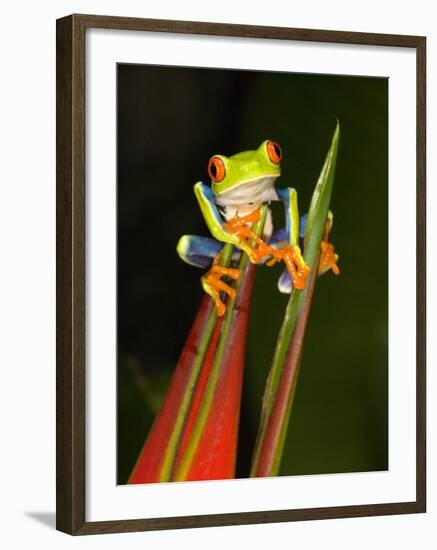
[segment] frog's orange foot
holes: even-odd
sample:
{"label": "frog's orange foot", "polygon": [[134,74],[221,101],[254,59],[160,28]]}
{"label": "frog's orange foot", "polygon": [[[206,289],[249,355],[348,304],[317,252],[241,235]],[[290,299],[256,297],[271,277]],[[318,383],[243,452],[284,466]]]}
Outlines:
{"label": "frog's orange foot", "polygon": [[202,286],[205,292],[211,296],[216,305],[218,317],[222,317],[225,313],[226,307],[220,296],[220,292],[223,292],[228,295],[231,300],[235,300],[236,296],[236,290],[221,280],[221,276],[227,276],[234,280],[240,279],[240,271],[237,269],[225,267],[218,265],[213,265],[209,271],[202,277]]}
{"label": "frog's orange foot", "polygon": [[305,262],[300,251],[300,247],[296,245],[292,246],[287,244],[278,249],[271,249],[272,259],[266,264],[269,266],[274,265],[278,260],[283,260],[291,277],[294,288],[301,290],[305,288],[307,279],[310,273],[310,269]]}
{"label": "frog's orange foot", "polygon": [[260,218],[260,214],[259,210],[254,210],[254,211],[243,217],[236,216],[226,223],[224,226],[225,231],[234,235],[240,240],[240,246],[248,255],[251,263],[258,264],[271,254],[271,249],[251,228],[251,224],[258,222]]}
{"label": "frog's orange foot", "polygon": [[227,232],[232,234],[236,236],[241,240],[253,239],[255,241],[259,240],[259,237],[253,232],[251,228],[251,224],[256,222],[260,219],[260,214],[258,210],[256,210],[248,215],[242,217],[236,216],[224,224],[224,228]]}
{"label": "frog's orange foot", "polygon": [[326,241],[321,241],[321,252],[318,271],[318,275],[322,275],[330,269],[332,270],[334,274],[338,275],[340,274],[340,270],[337,263],[339,256],[335,253],[335,249],[333,244]]}

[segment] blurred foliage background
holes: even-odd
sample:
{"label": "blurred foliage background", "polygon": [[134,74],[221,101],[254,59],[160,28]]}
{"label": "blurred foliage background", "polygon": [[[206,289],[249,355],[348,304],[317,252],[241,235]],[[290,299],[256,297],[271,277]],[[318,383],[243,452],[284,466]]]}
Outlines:
{"label": "blurred foliage background", "polygon": [[[331,208],[334,212],[334,228],[330,236],[340,256],[341,276],[326,275],[318,281],[308,327],[301,371],[280,474],[286,475],[383,470],[388,469],[388,79],[377,78],[131,65],[120,64],[117,69],[118,87],[118,414],[117,483],[125,483],[164,397],[165,391],[201,299],[200,270],[181,262],[174,248],[181,234],[209,234],[191,189],[196,181],[207,181],[207,161],[215,153],[229,155],[256,147],[267,137],[281,144],[284,154],[278,186],[297,188],[301,215],[306,211],[331,138],[336,115],[341,123],[341,140]],[[258,268],[252,307],[246,363],[237,477],[247,477],[259,418],[262,395],[287,297],[279,293],[276,284],[282,267]],[[280,204],[273,207],[276,227],[284,223]]]}

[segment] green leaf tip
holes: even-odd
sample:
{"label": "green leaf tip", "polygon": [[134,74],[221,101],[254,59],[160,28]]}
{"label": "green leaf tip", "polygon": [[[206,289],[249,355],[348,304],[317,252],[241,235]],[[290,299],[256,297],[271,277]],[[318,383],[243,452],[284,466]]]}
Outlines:
{"label": "green leaf tip", "polygon": [[332,138],[330,147],[328,151],[321,171],[312,196],[309,210],[304,243],[304,257],[307,264],[313,269],[318,256],[320,244],[328,214],[334,180],[337,157],[340,138],[340,124],[337,118],[336,127]]}

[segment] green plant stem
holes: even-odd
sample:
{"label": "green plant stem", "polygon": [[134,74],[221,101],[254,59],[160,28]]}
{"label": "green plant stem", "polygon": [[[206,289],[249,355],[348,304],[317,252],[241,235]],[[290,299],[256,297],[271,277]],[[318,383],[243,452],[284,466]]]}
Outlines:
{"label": "green plant stem", "polygon": [[[201,339],[196,353],[196,357],[192,367],[187,385],[173,429],[168,442],[164,457],[160,474],[160,481],[165,482],[170,481],[172,470],[174,465],[177,452],[183,433],[184,427],[186,423],[194,392],[202,366],[217,320],[216,308],[212,305],[210,313],[202,333]],[[226,243],[222,250],[220,258],[220,265],[225,267],[229,265],[231,261],[233,252],[233,245]]]}
{"label": "green plant stem", "polygon": [[[235,306],[235,301],[228,302],[222,329],[212,368],[196,421],[190,438],[184,453],[181,459],[175,474],[174,481],[180,481],[186,479],[188,473],[194,457],[208,417],[212,404],[221,366],[228,341],[233,314]],[[261,209],[261,214],[260,219],[252,229],[258,236],[262,233],[267,213],[267,206],[263,205]],[[242,252],[242,257],[239,264],[240,273],[243,273],[245,265],[249,261],[246,254]],[[242,281],[241,277],[236,284],[237,295]]]}
{"label": "green plant stem", "polygon": [[[301,296],[297,307],[291,298],[287,305],[285,317],[281,328],[269,377],[266,386],[258,438],[255,448],[250,477],[278,475],[287,430],[299,374],[303,340],[313,295],[316,276],[311,274],[305,291],[300,292]],[[295,339],[293,339],[289,327],[293,327]],[[299,308],[299,313],[296,317],[296,308]]]}
{"label": "green plant stem", "polygon": [[317,275],[320,252],[320,246],[328,214],[334,178],[340,131],[338,122],[337,124],[328,153],[312,197],[307,223],[304,242],[304,260],[311,270],[310,278],[304,290],[293,290],[288,301],[283,322],[280,331],[264,395],[260,423],[251,466],[251,477],[278,475],[288,425],[297,382],[305,332]]}

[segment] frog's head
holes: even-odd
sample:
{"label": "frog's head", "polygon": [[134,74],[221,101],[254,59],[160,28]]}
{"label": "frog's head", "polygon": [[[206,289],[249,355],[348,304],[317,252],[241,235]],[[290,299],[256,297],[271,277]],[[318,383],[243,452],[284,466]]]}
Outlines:
{"label": "frog's head", "polygon": [[208,166],[208,172],[211,179],[211,186],[217,203],[224,206],[236,206],[248,203],[258,204],[277,199],[277,195],[274,188],[275,180],[281,174],[280,165],[282,154],[280,146],[276,142],[269,140],[265,140],[256,150],[242,152],[229,157],[221,155],[214,155],[210,160]]}

